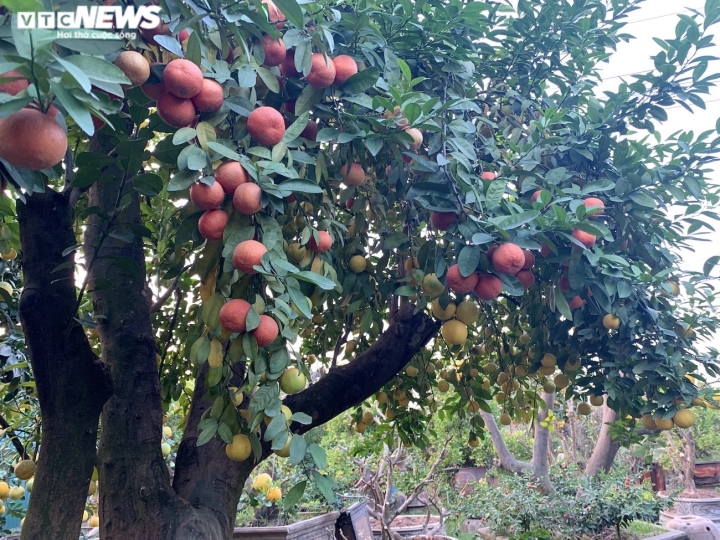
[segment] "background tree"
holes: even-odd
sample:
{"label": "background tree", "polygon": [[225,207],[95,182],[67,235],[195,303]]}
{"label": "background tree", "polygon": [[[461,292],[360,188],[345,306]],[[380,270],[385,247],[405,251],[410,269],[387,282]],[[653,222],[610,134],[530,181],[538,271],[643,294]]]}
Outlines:
{"label": "background tree", "polygon": [[[517,13],[502,2],[302,3],[291,0],[226,3],[162,2],[163,23],[128,41],[64,39],[47,30],[20,31],[9,11],[3,11],[0,164],[12,190],[3,203],[2,251],[19,250],[24,278],[18,313],[32,365],[42,416],[42,436],[34,490],[22,538],[75,539],[94,464],[99,472],[102,538],[229,538],[242,485],[254,467],[274,451],[297,463],[309,454],[317,469],[308,472],[325,496],[332,497],[332,481],[322,474],[323,451],[306,443],[302,434],[375,394],[387,404],[386,420],[404,443],[425,446],[424,422],[436,409],[433,392],[453,390],[443,413],[469,416],[476,433],[482,433],[486,401],[495,397],[508,417],[531,417],[541,410],[548,379],[577,399],[606,394],[609,407],[621,414],[690,421],[697,389],[685,374],[717,374],[716,351],[700,352],[696,343],[716,331],[709,275],[719,258],[710,258],[703,274],[682,273],[676,250],[711,224],[718,192],[705,178],[718,142],[712,133],[680,132],[663,139],[654,130],[671,104],[700,108],[716,77],[708,74],[709,27],[720,17],[720,8],[709,0],[704,13],[680,17],[674,38],[661,42],[655,70],[605,96],[595,96],[596,67],[622,38],[622,20],[640,1],[519,2]],[[171,481],[161,450],[163,410],[177,399],[188,414]],[[20,11],[40,7],[32,0],[11,6]]]}

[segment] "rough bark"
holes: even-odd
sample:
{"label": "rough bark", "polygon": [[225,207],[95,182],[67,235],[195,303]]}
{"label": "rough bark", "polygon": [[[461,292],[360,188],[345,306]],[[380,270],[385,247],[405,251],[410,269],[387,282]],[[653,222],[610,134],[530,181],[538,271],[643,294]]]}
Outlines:
{"label": "rough bark", "polygon": [[[92,186],[88,193],[89,205],[103,209],[109,218],[94,215],[90,217],[86,235],[86,260],[93,261],[90,271],[90,285],[96,313],[103,317],[99,331],[102,344],[102,359],[111,373],[116,390],[103,409],[99,452],[99,509],[101,528],[101,538],[109,540],[183,540],[221,540],[224,536],[218,523],[207,511],[194,509],[188,502],[177,496],[170,485],[169,472],[161,452],[162,415],[160,389],[156,360],[156,347],[150,315],[151,300],[146,285],[145,260],[142,239],[136,236],[130,242],[107,235],[113,231],[128,231],[141,223],[138,196],[124,180],[125,176],[118,168],[112,167],[105,171],[103,179]],[[91,150],[108,153],[112,143],[104,136],[95,136]],[[113,287],[99,287],[103,279],[111,283]],[[116,207],[121,200],[124,206],[120,209]]]}
{"label": "rough bark", "polygon": [[[314,418],[311,425],[292,424],[291,430],[296,433],[303,433],[326,422],[374,394],[395,375],[438,332],[439,324],[423,313],[412,314],[412,305],[406,304],[392,314],[389,327],[370,348],[346,365],[331,369],[325,377],[302,392],[286,398],[285,403],[294,412],[304,412]],[[222,442],[213,440],[199,447],[195,445],[199,433],[197,426],[203,414],[212,403],[203,399],[205,385],[204,371],[201,371],[196,382],[193,404],[177,457],[173,484],[178,494],[195,506],[203,506],[213,513],[224,532],[223,538],[229,538],[232,531],[234,514],[245,482],[256,464],[251,460],[237,463],[226,458]],[[267,443],[261,459],[265,459],[271,453]]]}
{"label": "rough bark", "polygon": [[603,406],[602,426],[592,454],[585,468],[585,474],[591,476],[595,476],[602,472],[608,472],[621,445],[610,437],[610,428],[609,424],[615,422],[618,418],[617,412],[608,407],[607,402]]}
{"label": "rough bark", "polygon": [[517,473],[530,468],[531,466],[529,463],[519,460],[513,456],[507,447],[492,413],[489,413],[481,410],[480,413],[485,423],[485,426],[489,434],[498,458],[498,462],[501,468],[508,471]]}
{"label": "rough bark", "polygon": [[548,428],[540,424],[548,418],[548,412],[552,410],[554,402],[554,393],[541,393],[540,396],[544,403],[545,407],[539,407],[535,425],[532,465],[534,477],[539,481],[542,488],[547,494],[555,491],[549,476],[548,463],[548,455],[550,448],[550,433]]}
{"label": "rough bark", "polygon": [[693,495],[697,493],[696,485],[694,480],[696,460],[696,445],[692,429],[687,429],[681,430],[682,436],[685,442],[683,465],[684,494],[688,494]]}
{"label": "rough bark", "polygon": [[19,307],[22,324],[35,378],[42,416],[42,450],[39,454],[33,492],[21,538],[25,540],[46,539],[50,530],[55,540],[77,540],[96,453],[96,437],[100,412],[111,391],[109,376],[91,349],[82,327],[72,319],[76,314],[76,295],[73,252],[63,256],[63,251],[76,244],[73,228],[73,210],[66,195],[50,190],[27,197],[27,203],[18,203],[24,285]]}

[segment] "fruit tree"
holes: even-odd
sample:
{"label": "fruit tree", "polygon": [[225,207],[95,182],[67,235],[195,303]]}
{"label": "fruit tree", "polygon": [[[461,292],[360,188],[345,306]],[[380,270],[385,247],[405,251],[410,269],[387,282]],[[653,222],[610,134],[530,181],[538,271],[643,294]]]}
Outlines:
{"label": "fruit tree", "polygon": [[[22,268],[22,292],[0,290],[7,314],[6,337],[23,336],[35,381],[21,389],[37,395],[41,411],[41,440],[27,440],[38,460],[22,539],[76,540],[94,465],[98,469],[100,537],[108,539],[229,539],[241,490],[254,467],[273,453],[292,461],[315,460],[307,475],[331,499],[333,482],[323,472],[323,449],[306,443],[302,434],[349,409],[357,410],[358,432],[363,430],[362,401],[377,396],[389,437],[424,446],[424,422],[437,409],[436,392],[449,392],[441,414],[466,415],[480,437],[488,400],[496,399],[504,409],[503,422],[536,414],[551,386],[578,401],[603,399],[623,418],[649,416],[665,423],[692,405],[699,391],[689,378],[717,374],[716,351],[698,345],[715,331],[711,256],[702,274],[681,271],[679,249],[713,231],[718,191],[706,178],[718,144],[717,133],[685,131],[663,137],[656,131],[672,106],[699,109],[714,85],[711,25],[720,19],[720,5],[708,0],[704,12],[681,15],[674,35],[659,41],[654,70],[619,83],[613,92],[599,93],[597,68],[627,36],[622,23],[642,0],[605,0],[488,2],[438,1],[160,0],[161,23],[120,29],[128,10],[109,11],[123,39],[87,39],[48,29],[19,29],[15,12],[41,9],[38,0],[6,0],[0,14],[0,165],[4,185],[0,250]],[[161,446],[163,415],[172,402],[182,407],[184,432],[170,477]],[[133,6],[108,0],[113,9]]]}

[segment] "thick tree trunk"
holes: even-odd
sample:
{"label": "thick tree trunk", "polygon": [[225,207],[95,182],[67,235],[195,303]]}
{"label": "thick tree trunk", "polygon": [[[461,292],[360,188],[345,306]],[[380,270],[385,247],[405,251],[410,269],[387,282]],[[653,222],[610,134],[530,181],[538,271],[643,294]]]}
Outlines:
{"label": "thick tree trunk", "polygon": [[550,450],[550,433],[548,428],[540,424],[548,418],[548,412],[552,410],[554,402],[554,393],[541,393],[540,396],[544,403],[545,407],[539,407],[535,425],[532,466],[534,476],[539,482],[544,492],[549,493],[555,491],[549,476],[548,463],[548,454]]}
{"label": "thick tree trunk", "polygon": [[697,493],[696,485],[694,480],[696,460],[695,456],[696,452],[696,445],[692,429],[693,428],[681,430],[682,436],[685,442],[683,463],[684,493],[687,494],[693,495]]}
{"label": "thick tree trunk", "polygon": [[603,410],[602,425],[592,454],[585,469],[585,474],[591,476],[596,476],[601,472],[605,472],[609,471],[621,444],[614,441],[610,435],[610,428],[608,424],[615,422],[618,418],[617,412],[608,407],[607,403],[604,403]]}
{"label": "thick tree trunk", "polygon": [[529,463],[518,460],[513,456],[507,447],[492,413],[489,413],[481,410],[480,413],[482,417],[494,448],[498,457],[498,462],[501,469],[517,473],[530,468],[531,466]]}
{"label": "thick tree trunk", "polygon": [[[103,408],[99,452],[99,510],[101,526],[101,538],[109,540],[219,540],[225,537],[217,521],[208,512],[195,510],[188,502],[177,496],[170,485],[169,472],[161,452],[162,415],[159,380],[156,361],[156,346],[152,326],[142,239],[136,236],[130,241],[120,240],[136,225],[141,225],[138,194],[132,191],[130,183],[125,184],[123,171],[112,167],[105,171],[103,180],[93,185],[89,191],[89,206],[96,206],[104,210],[109,219],[94,214],[89,220],[86,236],[86,260],[91,261],[90,282],[96,313],[103,317],[100,332],[103,360],[110,370],[115,388],[114,394]],[[112,146],[106,136],[94,138],[94,150],[107,154]],[[111,283],[113,287],[99,287],[103,279]],[[122,209],[115,206],[120,202],[125,205]]]}
{"label": "thick tree trunk", "polygon": [[35,377],[42,416],[42,445],[34,482],[34,487],[22,535],[22,540],[45,540],[50,534],[54,540],[77,540],[96,453],[96,438],[100,412],[111,391],[110,377],[91,349],[82,327],[73,320],[76,313],[75,267],[73,253],[63,255],[64,250],[76,244],[73,228],[73,211],[67,195],[50,190],[28,197],[26,204],[18,202],[18,218],[20,225],[24,287],[19,306],[23,329]]}

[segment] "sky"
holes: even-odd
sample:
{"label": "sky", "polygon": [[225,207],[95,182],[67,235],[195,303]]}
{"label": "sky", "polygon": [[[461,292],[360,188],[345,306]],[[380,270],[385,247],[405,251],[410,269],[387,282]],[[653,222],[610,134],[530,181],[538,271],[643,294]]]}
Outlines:
{"label": "sky", "polygon": [[[678,13],[693,14],[690,10],[694,9],[703,13],[704,0],[646,0],[640,9],[632,13],[623,32],[633,35],[636,39],[620,45],[608,63],[602,66],[601,71],[603,83],[600,87],[602,91],[615,89],[622,79],[632,83],[633,77],[625,77],[629,74],[650,71],[653,67],[652,56],[662,50],[652,37],[664,39],[675,37],[674,29],[679,19]],[[716,87],[709,95],[705,96],[706,110],[697,109],[694,115],[678,105],[667,109],[669,120],[658,127],[658,131],[664,136],[680,130],[692,129],[695,133],[715,129],[717,119],[720,118],[720,87]],[[713,255],[720,255],[720,241],[696,243],[695,252],[685,250],[681,252],[681,268],[693,271],[701,271],[706,260]],[[720,58],[720,44],[705,50],[704,54],[714,55]],[[711,181],[720,184],[720,164],[716,164]],[[711,64],[706,74],[720,72],[720,59],[715,65]],[[720,42],[720,23],[709,30],[718,37],[713,41]],[[720,349],[720,334],[709,344]],[[719,273],[717,268],[713,275]],[[716,284],[720,286],[720,278]]]}

